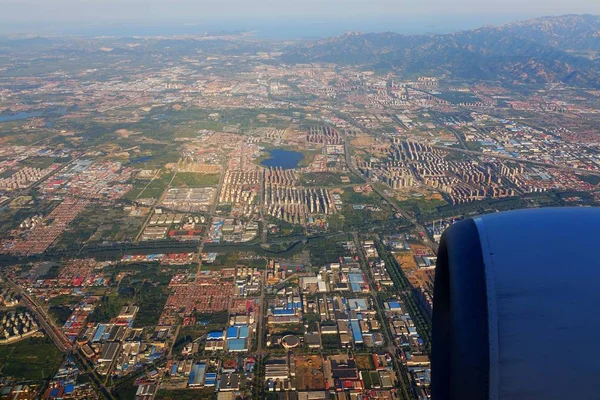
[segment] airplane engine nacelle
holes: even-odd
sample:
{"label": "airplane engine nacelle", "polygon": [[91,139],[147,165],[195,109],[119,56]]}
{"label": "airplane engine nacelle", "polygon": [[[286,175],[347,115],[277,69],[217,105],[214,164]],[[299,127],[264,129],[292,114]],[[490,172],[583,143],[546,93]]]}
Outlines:
{"label": "airplane engine nacelle", "polygon": [[434,293],[432,348],[432,400],[479,400],[532,399],[537,400],[600,399],[600,208],[558,208],[515,211],[492,214],[456,223],[443,234],[439,248]]}

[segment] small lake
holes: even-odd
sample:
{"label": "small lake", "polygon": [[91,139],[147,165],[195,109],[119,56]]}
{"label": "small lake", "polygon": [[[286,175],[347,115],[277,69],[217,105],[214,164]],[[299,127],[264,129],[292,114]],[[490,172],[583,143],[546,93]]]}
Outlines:
{"label": "small lake", "polygon": [[131,164],[137,164],[145,162],[150,160],[155,157],[153,156],[143,156],[138,158],[132,159],[130,161]]}
{"label": "small lake", "polygon": [[269,158],[264,160],[261,165],[268,167],[278,167],[284,169],[292,169],[297,167],[304,157],[303,154],[298,152],[280,149],[274,149],[269,152]]}
{"label": "small lake", "polygon": [[14,114],[0,114],[0,122],[5,122],[23,120],[36,117],[41,117],[44,113],[40,111],[36,111],[34,112],[21,112]]}
{"label": "small lake", "polygon": [[[44,117],[45,118],[56,118],[66,114],[68,110],[67,107],[57,107],[59,108],[54,108],[43,110],[24,112],[20,112],[12,114],[6,113],[0,114],[0,123],[7,122],[25,120],[32,118]],[[46,125],[50,127],[52,126],[52,122],[50,120]]]}

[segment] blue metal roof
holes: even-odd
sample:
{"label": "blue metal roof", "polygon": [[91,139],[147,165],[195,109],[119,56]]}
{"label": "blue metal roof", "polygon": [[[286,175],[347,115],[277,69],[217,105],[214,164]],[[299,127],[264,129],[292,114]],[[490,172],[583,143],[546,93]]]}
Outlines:
{"label": "blue metal roof", "polygon": [[389,302],[388,302],[390,309],[396,309],[401,308],[401,306],[399,302],[391,301]]}
{"label": "blue metal roof", "polygon": [[240,326],[239,333],[238,337],[240,338],[244,338],[244,339],[248,337],[249,331],[249,330],[248,326]]}
{"label": "blue metal roof", "polygon": [[368,307],[367,301],[364,299],[349,299],[348,301],[349,309],[352,310],[358,310],[359,308],[362,310],[366,310]]}
{"label": "blue metal roof", "polygon": [[238,336],[239,328],[236,326],[232,326],[227,329],[227,337],[228,339],[233,338],[238,338]]}
{"label": "blue metal roof", "polygon": [[294,315],[294,309],[288,308],[277,308],[279,309],[274,309],[273,312],[274,315]]}
{"label": "blue metal roof", "polygon": [[92,339],[92,342],[96,342],[100,341],[106,329],[106,325],[99,325]]}
{"label": "blue metal roof", "polygon": [[189,384],[193,384],[198,385],[202,384],[204,381],[206,366],[205,364],[201,363],[196,363],[192,368],[190,372],[189,379]]}
{"label": "blue metal roof", "polygon": [[207,335],[207,340],[218,340],[223,339],[224,336],[222,331],[216,331],[212,332],[209,332]]}
{"label": "blue metal roof", "polygon": [[246,340],[244,339],[232,339],[227,341],[227,350],[230,351],[242,351],[246,350]]}
{"label": "blue metal roof", "polygon": [[361,330],[358,321],[352,321],[351,320],[350,325],[355,343],[361,343],[363,342],[363,338]]}

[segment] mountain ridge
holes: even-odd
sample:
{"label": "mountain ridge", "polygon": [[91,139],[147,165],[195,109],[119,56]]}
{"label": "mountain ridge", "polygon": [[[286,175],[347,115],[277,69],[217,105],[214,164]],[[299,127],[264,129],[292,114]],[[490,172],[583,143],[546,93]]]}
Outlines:
{"label": "mountain ridge", "polygon": [[594,54],[600,53],[600,16],[571,14],[566,16],[545,17],[496,26],[489,26],[447,34],[405,35],[391,32],[377,33],[351,33],[292,46],[283,50],[282,61],[289,63],[318,62],[332,62],[345,64],[386,65],[393,69],[408,73],[448,73],[459,78],[486,79],[498,80],[505,83],[541,85],[560,82],[576,86],[600,87],[600,59],[594,58]]}

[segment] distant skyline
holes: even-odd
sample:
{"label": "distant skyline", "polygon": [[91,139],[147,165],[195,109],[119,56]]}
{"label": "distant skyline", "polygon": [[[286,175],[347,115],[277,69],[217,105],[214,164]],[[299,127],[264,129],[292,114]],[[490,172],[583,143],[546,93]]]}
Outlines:
{"label": "distant skyline", "polygon": [[[200,31],[215,31],[256,30],[271,33],[276,36],[323,36],[340,33],[345,30],[380,31],[393,31],[405,33],[447,32],[549,15],[570,14],[600,14],[600,1],[582,0],[561,1],[555,0],[536,0],[525,2],[521,0],[486,1],[470,0],[429,0],[418,2],[404,0],[179,0],[0,0],[0,33],[6,33],[110,34],[112,24],[128,25],[129,29],[115,35],[136,34],[132,24],[156,27],[150,32],[137,34],[148,35],[193,33],[193,26]],[[160,32],[159,27],[187,26],[186,32]]]}

